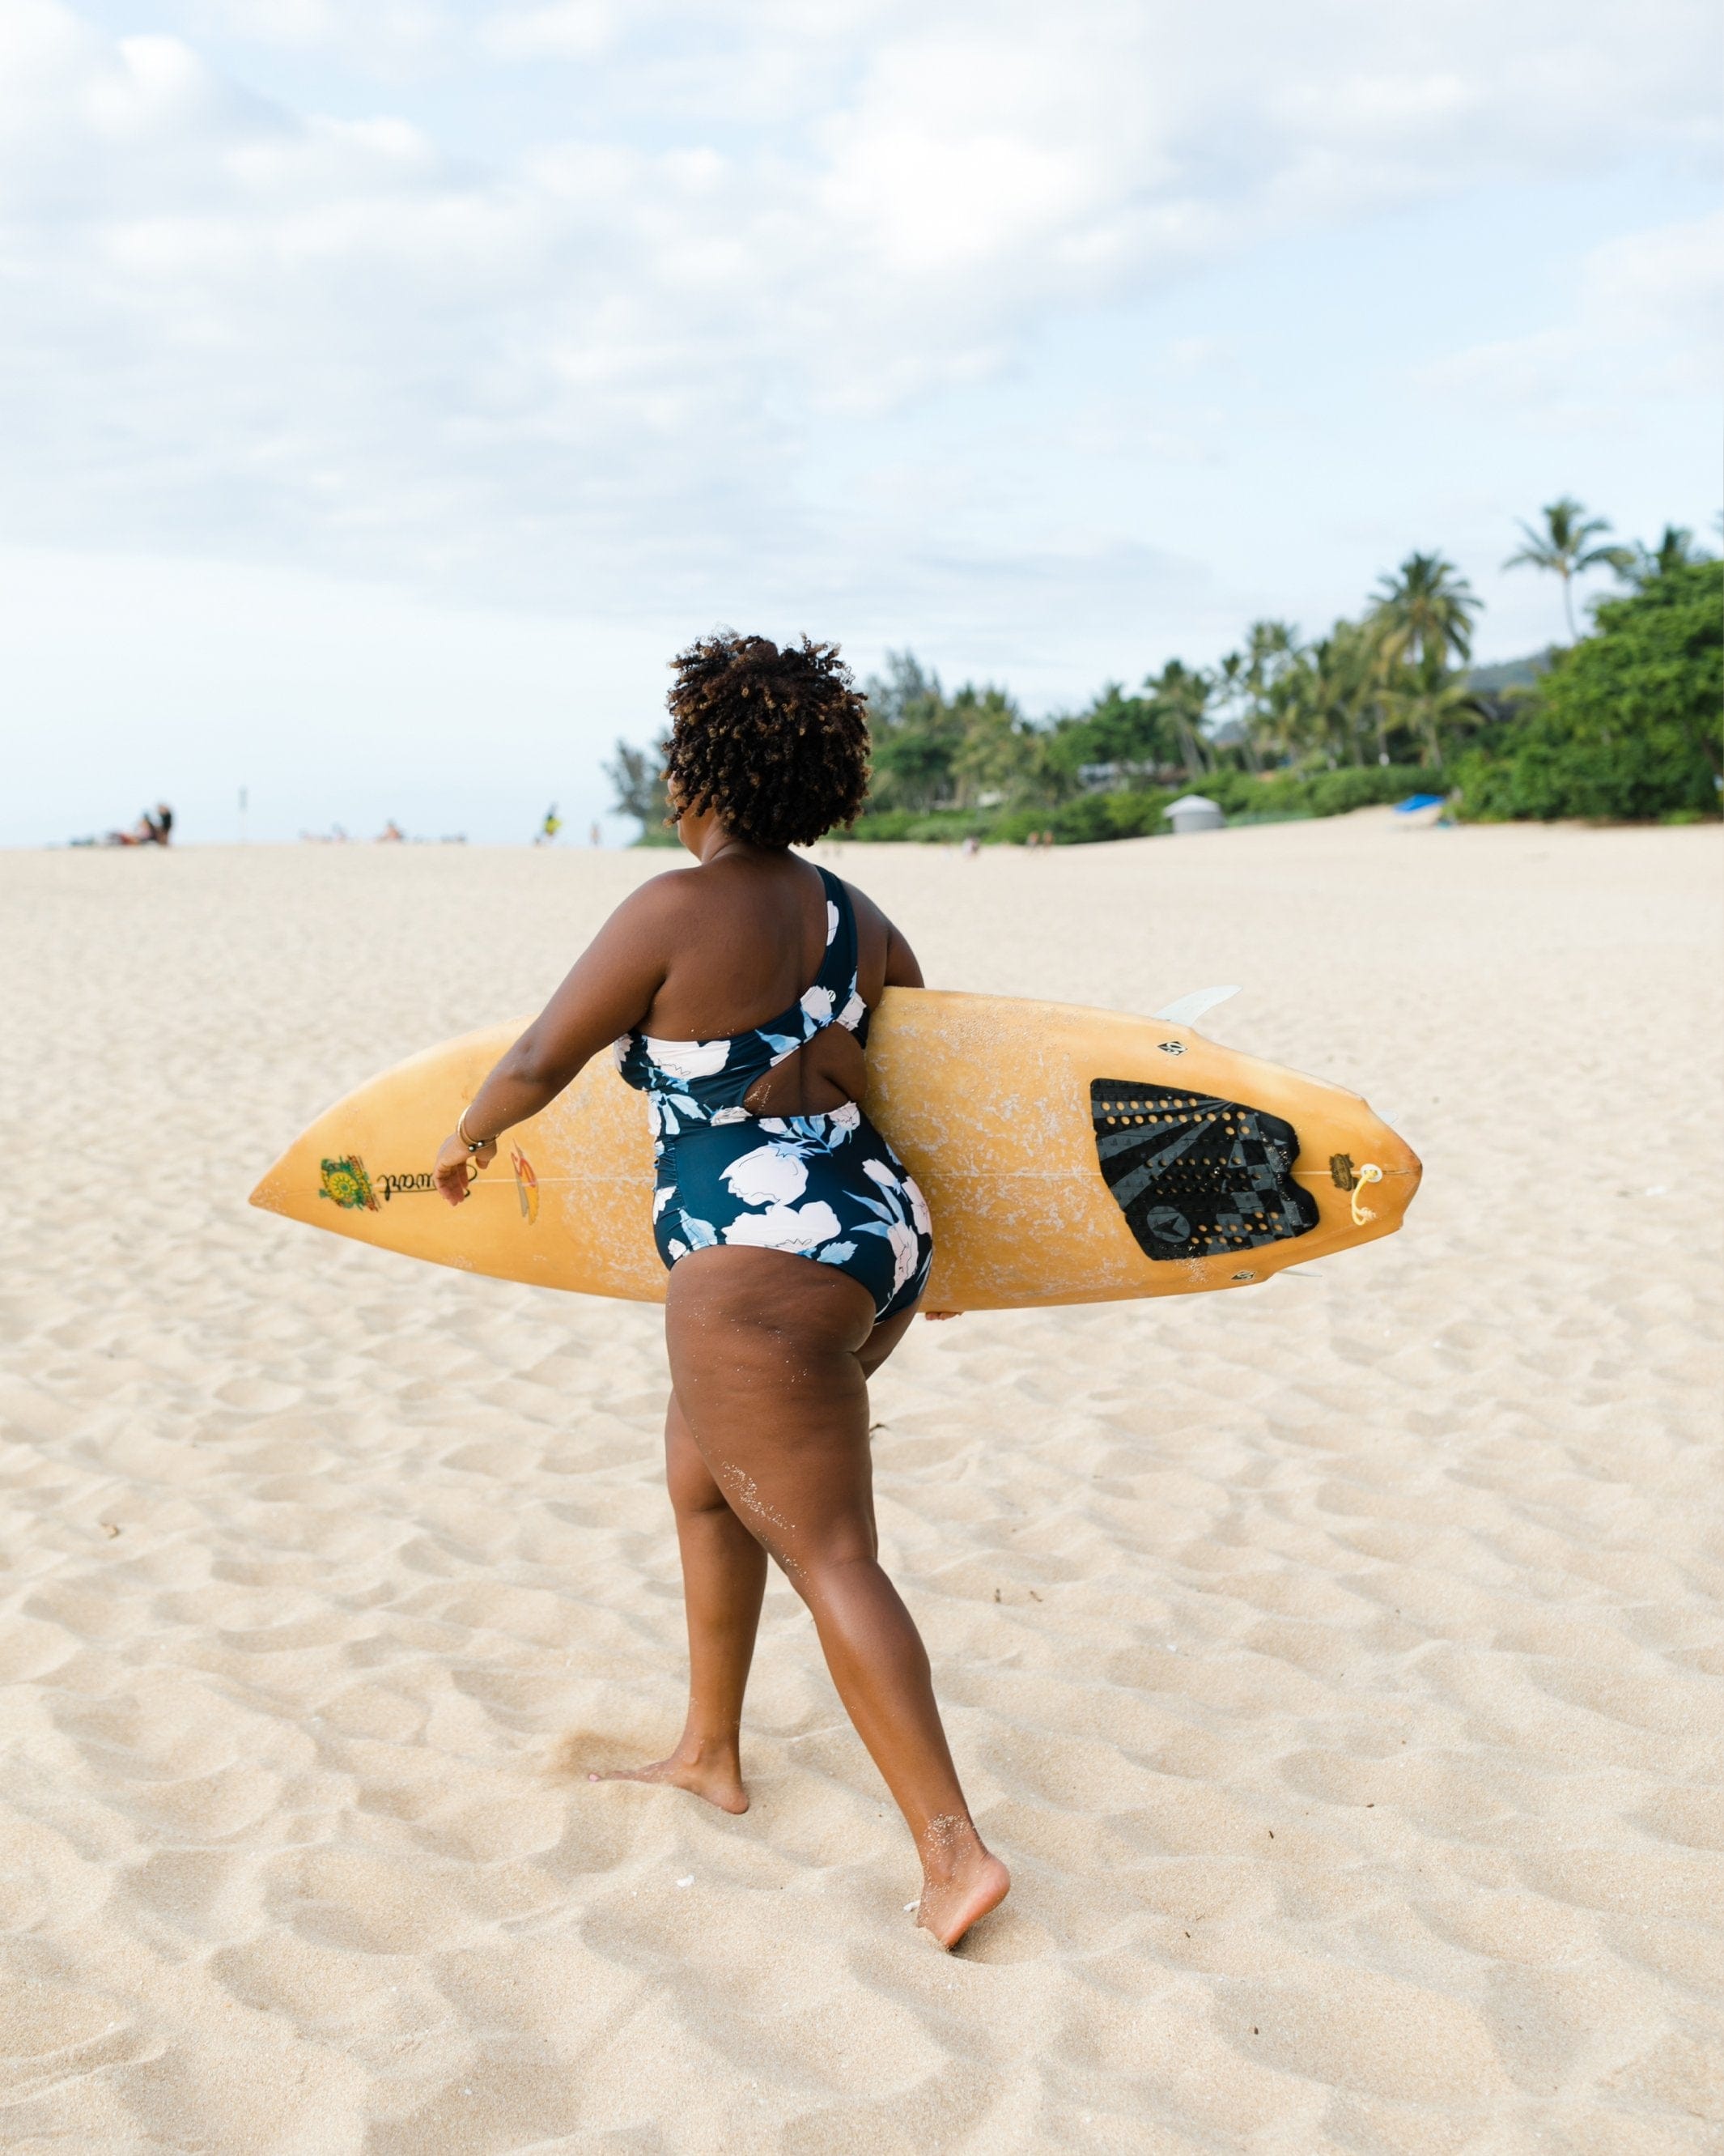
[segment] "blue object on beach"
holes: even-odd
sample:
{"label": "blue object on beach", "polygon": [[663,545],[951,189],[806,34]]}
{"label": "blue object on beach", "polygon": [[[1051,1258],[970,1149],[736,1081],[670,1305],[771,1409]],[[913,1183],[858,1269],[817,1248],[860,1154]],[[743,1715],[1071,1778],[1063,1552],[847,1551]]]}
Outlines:
{"label": "blue object on beach", "polygon": [[1447,797],[1435,794],[1415,794],[1395,805],[1395,813],[1403,814],[1443,804]]}

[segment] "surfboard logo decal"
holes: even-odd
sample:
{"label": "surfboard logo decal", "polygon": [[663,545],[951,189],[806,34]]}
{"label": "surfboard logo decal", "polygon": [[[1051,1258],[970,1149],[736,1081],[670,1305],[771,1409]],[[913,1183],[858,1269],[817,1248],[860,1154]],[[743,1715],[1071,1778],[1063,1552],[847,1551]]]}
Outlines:
{"label": "surfboard logo decal", "polygon": [[1133,1081],[1096,1079],[1090,1085],[1090,1110],[1100,1168],[1138,1245],[1152,1260],[1186,1260],[1249,1250],[1304,1235],[1319,1224],[1316,1200],[1290,1178],[1300,1143],[1293,1126],[1269,1112],[1224,1099]]}
{"label": "surfboard logo decal", "polygon": [[345,1209],[363,1208],[374,1212],[401,1196],[428,1196],[438,1189],[434,1173],[427,1170],[383,1171],[373,1175],[357,1153],[335,1160],[324,1159],[321,1163],[320,1194]]}
{"label": "surfboard logo decal", "polygon": [[428,1171],[416,1170],[402,1173],[384,1172],[378,1179],[383,1201],[386,1204],[399,1194],[429,1194],[436,1190],[435,1175]]}
{"label": "surfboard logo decal", "polygon": [[351,1154],[335,1159],[325,1158],[321,1161],[319,1195],[344,1209],[379,1210],[378,1201],[372,1179],[360,1155]]}
{"label": "surfboard logo decal", "polygon": [[518,1147],[512,1147],[511,1158],[521,1217],[530,1226],[536,1222],[539,1205],[538,1178],[531,1163]]}

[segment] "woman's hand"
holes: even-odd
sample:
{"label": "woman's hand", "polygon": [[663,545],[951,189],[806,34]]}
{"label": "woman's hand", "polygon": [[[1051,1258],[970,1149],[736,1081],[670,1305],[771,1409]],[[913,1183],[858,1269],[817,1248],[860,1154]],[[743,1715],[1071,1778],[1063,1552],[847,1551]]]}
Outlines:
{"label": "woman's hand", "polygon": [[436,1188],[451,1205],[459,1205],[469,1195],[472,1174],[489,1167],[496,1157],[496,1140],[489,1138],[477,1151],[469,1152],[467,1142],[454,1132],[442,1142],[433,1172]]}

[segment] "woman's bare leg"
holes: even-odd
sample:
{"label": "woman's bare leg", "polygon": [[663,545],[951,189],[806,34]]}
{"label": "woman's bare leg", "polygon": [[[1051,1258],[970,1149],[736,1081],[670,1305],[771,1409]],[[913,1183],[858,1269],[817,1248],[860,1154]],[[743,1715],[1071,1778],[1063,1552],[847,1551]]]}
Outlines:
{"label": "woman's bare leg", "polygon": [[[739,1738],[741,1706],[755,1643],[767,1566],[765,1548],[736,1517],[701,1457],[673,1391],[665,1423],[666,1479],[678,1528],[690,1654],[690,1695],[684,1731],[671,1755],[640,1768],[589,1773],[593,1781],[630,1779],[673,1784],[736,1814],[747,1810],[748,1799],[741,1769]],[[892,1352],[915,1315],[908,1312],[875,1327],[857,1359],[870,1376]],[[874,1527],[870,1488],[869,1525]]]}
{"label": "woman's bare leg", "polygon": [[875,1559],[865,1364],[876,1365],[896,1338],[870,1342],[873,1314],[866,1291],[842,1272],[781,1253],[747,1248],[694,1252],[671,1272],[666,1337],[677,1401],[715,1485],[779,1563],[813,1614],[828,1665],[848,1712],[911,1828],[925,1873],[918,1920],[947,1947],[1005,1896],[1009,1877],[981,1841],[957,1778],[932,1692],[926,1654],[907,1611]]}
{"label": "woman's bare leg", "polygon": [[690,1660],[690,1697],[684,1731],[674,1752],[665,1758],[639,1768],[591,1774],[593,1780],[629,1779],[670,1783],[697,1794],[727,1812],[743,1813],[749,1802],[740,1770],[739,1734],[741,1705],[756,1639],[767,1572],[766,1551],[731,1508],[702,1459],[673,1392],[665,1421],[666,1478],[675,1516],[683,1575]]}

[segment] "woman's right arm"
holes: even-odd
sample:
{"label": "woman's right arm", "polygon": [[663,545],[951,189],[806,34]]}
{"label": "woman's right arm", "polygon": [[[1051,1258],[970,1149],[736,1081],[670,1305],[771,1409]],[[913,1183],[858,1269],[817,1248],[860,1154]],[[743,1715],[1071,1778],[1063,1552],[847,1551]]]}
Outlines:
{"label": "woman's right arm", "polygon": [[680,909],[684,871],[673,871],[642,887],[614,911],[538,1015],[494,1066],[460,1118],[470,1138],[485,1141],[475,1152],[457,1131],[443,1142],[434,1169],[437,1188],[450,1204],[459,1204],[468,1194],[469,1162],[483,1168],[495,1158],[495,1140],[502,1132],[542,1111],[570,1082],[588,1060],[637,1024],[662,985],[675,944],[674,921]]}

